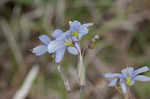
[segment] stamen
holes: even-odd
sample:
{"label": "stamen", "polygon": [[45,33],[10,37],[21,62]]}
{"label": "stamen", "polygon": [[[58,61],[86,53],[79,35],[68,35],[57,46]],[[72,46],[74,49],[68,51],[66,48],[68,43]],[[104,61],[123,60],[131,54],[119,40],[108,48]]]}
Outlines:
{"label": "stamen", "polygon": [[126,80],[127,85],[131,86],[129,85],[131,85],[131,80],[132,82],[131,77],[127,77]]}
{"label": "stamen", "polygon": [[65,42],[65,46],[73,46],[73,43],[71,37],[69,40],[68,38]]}
{"label": "stamen", "polygon": [[68,21],[69,24],[73,23],[71,22],[73,21]]}
{"label": "stamen", "polygon": [[78,37],[78,32],[73,32],[72,35],[76,37],[77,39]]}

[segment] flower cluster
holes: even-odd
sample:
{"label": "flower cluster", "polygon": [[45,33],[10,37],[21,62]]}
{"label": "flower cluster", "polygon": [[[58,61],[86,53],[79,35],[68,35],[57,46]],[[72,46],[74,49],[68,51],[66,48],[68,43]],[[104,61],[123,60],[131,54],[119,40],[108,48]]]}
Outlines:
{"label": "flower cluster", "polygon": [[[88,34],[88,27],[93,25],[92,23],[82,24],[78,21],[70,21],[69,24],[69,28],[68,30],[64,32],[60,29],[56,29],[51,35],[54,39],[55,40],[51,40],[48,36],[45,35],[39,36],[40,41],[44,44],[43,45],[39,45],[34,48],[32,52],[36,55],[39,56],[44,54],[45,53],[54,54],[56,55],[55,60],[56,63],[60,63],[62,60],[66,51],[67,50],[70,54],[79,56],[78,63],[78,74],[80,82],[80,90],[82,93],[82,87],[84,87],[86,82],[85,77],[85,67],[83,63],[83,55],[84,51],[83,50],[81,54],[80,43],[80,41],[84,35]],[[107,73],[104,75],[106,78],[110,78],[114,79],[109,83],[109,86],[121,86],[123,93],[126,94],[127,92],[127,87],[129,86],[133,86],[136,80],[137,81],[144,81],[142,82],[150,81],[150,77],[144,76],[139,74],[144,72],[149,71],[149,68],[146,66],[136,70],[135,71],[133,67],[128,67],[122,70],[121,73]],[[63,75],[62,77],[66,86],[70,91],[70,89],[68,81],[64,75],[60,68],[61,68],[60,64],[58,64],[58,68],[59,72]],[[95,42],[94,39],[93,42]],[[97,37],[96,38],[97,40]]]}
{"label": "flower cluster", "polygon": [[39,38],[44,44],[45,45],[40,45],[34,48],[32,52],[36,54],[35,55],[39,56],[47,52],[50,54],[56,54],[55,62],[58,63],[60,63],[64,56],[66,49],[70,54],[77,55],[78,55],[80,51],[80,46],[79,42],[82,37],[88,33],[88,27],[93,25],[92,23],[82,24],[78,21],[71,21],[69,22],[70,28],[65,32],[61,31],[63,30],[57,29],[50,35],[55,38],[55,40],[51,40],[48,36],[44,35],[40,36]]}
{"label": "flower cluster", "polygon": [[113,79],[109,84],[109,86],[115,86],[120,85],[124,94],[128,93],[127,92],[127,86],[133,86],[136,80],[137,81],[144,81],[142,82],[150,81],[150,78],[146,76],[140,75],[139,74],[150,70],[149,69],[146,65],[145,67],[140,68],[136,70],[133,69],[133,67],[128,67],[122,70],[121,73],[106,73],[104,76],[107,78],[113,78]]}

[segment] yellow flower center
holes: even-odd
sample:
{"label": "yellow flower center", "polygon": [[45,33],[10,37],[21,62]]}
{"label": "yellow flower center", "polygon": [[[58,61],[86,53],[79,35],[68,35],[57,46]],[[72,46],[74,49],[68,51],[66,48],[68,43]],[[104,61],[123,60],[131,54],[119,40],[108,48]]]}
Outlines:
{"label": "yellow flower center", "polygon": [[73,44],[72,39],[69,39],[65,41],[65,46],[73,46]]}
{"label": "yellow flower center", "polygon": [[127,85],[129,85],[130,86],[132,81],[131,78],[132,77],[127,77],[126,80]]}
{"label": "yellow flower center", "polygon": [[70,25],[72,21],[68,21],[68,22]]}
{"label": "yellow flower center", "polygon": [[72,35],[76,37],[77,39],[78,37],[78,32],[73,32]]}

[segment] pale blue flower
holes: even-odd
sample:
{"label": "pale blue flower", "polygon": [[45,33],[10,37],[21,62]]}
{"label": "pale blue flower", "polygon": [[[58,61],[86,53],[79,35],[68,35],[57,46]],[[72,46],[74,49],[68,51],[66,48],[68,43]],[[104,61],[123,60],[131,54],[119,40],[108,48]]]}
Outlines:
{"label": "pale blue flower", "polygon": [[144,81],[142,82],[150,81],[150,77],[145,76],[141,75],[138,74],[145,72],[150,70],[149,69],[146,65],[145,67],[140,68],[136,70],[133,69],[133,67],[128,67],[122,70],[121,73],[106,73],[104,76],[107,78],[113,78],[113,79],[109,84],[109,86],[117,86],[119,83],[121,87],[124,94],[127,93],[127,87],[125,86],[130,86],[134,85],[135,81]]}
{"label": "pale blue flower", "polygon": [[32,49],[34,50],[31,52],[38,56],[42,55],[47,52],[48,52],[48,45],[51,41],[51,40],[48,36],[44,35],[40,36],[39,38],[43,44],[44,45],[39,45]]}
{"label": "pale blue flower", "polygon": [[52,37],[56,38],[56,39],[60,37],[64,32],[60,29],[56,29],[51,35],[52,35]]}
{"label": "pale blue flower", "polygon": [[74,36],[73,39],[73,40],[77,41],[75,40],[80,40],[82,37],[88,33],[88,27],[93,25],[93,23],[82,24],[78,21],[74,20],[76,21],[71,22],[70,20],[69,24],[70,22],[69,26],[70,24],[69,33],[70,31],[73,36]]}
{"label": "pale blue flower", "polygon": [[57,30],[51,35],[57,39],[52,41],[48,44],[48,51],[49,53],[53,53],[56,52],[56,58],[55,59],[56,63],[61,63],[59,62],[63,59],[65,51],[66,51],[67,48],[68,52],[74,55],[77,55],[78,54],[78,50],[74,47],[74,43],[72,39],[72,35],[68,32],[62,32],[62,31],[57,29]]}

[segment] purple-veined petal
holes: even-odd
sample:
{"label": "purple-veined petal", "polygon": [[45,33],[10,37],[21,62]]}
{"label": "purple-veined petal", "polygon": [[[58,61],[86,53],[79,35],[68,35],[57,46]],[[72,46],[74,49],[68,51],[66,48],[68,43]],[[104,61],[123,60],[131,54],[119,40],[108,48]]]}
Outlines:
{"label": "purple-veined petal", "polygon": [[125,77],[129,75],[130,76],[132,76],[133,71],[134,71],[133,67],[128,67],[126,68],[121,71],[122,73]]}
{"label": "purple-veined petal", "polygon": [[51,41],[48,45],[48,52],[51,53],[55,52],[55,51],[64,47],[64,42],[60,40],[53,40],[55,41]]}
{"label": "purple-veined petal", "polygon": [[88,27],[93,25],[93,23],[86,23],[88,24],[83,24],[84,27]]}
{"label": "purple-veined petal", "polygon": [[69,53],[74,55],[78,55],[78,52],[76,48],[74,47],[68,47],[67,49]]}
{"label": "purple-veined petal", "polygon": [[117,84],[118,79],[113,79],[109,84],[108,86],[116,86]]}
{"label": "purple-veined petal", "polygon": [[38,37],[40,38],[39,39],[46,45],[48,45],[50,43],[51,39],[46,35],[42,35]]}
{"label": "purple-veined petal", "polygon": [[58,29],[57,29],[51,34],[54,38],[58,38],[63,32],[62,30]]}
{"label": "purple-veined petal", "polygon": [[40,45],[34,48],[33,49],[32,53],[37,54],[35,55],[39,56],[47,52],[47,47],[44,45]]}
{"label": "purple-veined petal", "polygon": [[56,55],[55,62],[57,63],[61,63],[59,62],[63,59],[66,48],[65,46],[64,48],[62,48],[58,50],[56,50]]}
{"label": "purple-veined petal", "polygon": [[127,89],[126,84],[122,82],[123,83],[120,83],[123,93],[126,94],[127,93]]}
{"label": "purple-veined petal", "polygon": [[110,78],[121,77],[121,74],[119,73],[107,73],[103,76],[106,78]]}
{"label": "purple-veined petal", "polygon": [[134,80],[139,81],[144,81],[142,82],[150,81],[150,77],[141,75],[139,75],[135,77]]}
{"label": "purple-veined petal", "polygon": [[148,71],[150,69],[146,66],[141,68],[140,68],[134,71],[134,75],[136,76],[138,74]]}

